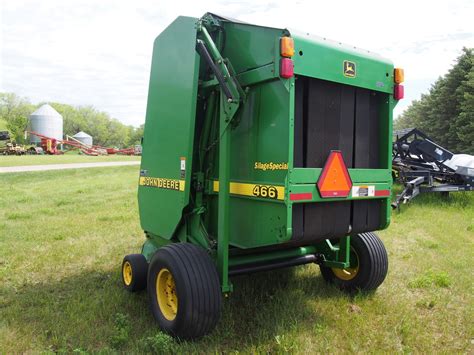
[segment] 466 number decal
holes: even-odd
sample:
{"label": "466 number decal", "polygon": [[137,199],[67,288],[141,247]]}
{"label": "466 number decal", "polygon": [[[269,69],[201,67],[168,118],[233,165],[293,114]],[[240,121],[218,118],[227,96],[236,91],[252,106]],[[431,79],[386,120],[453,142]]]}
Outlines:
{"label": "466 number decal", "polygon": [[274,186],[259,185],[255,185],[252,191],[253,195],[257,197],[274,199],[278,199],[278,191],[276,187]]}
{"label": "466 number decal", "polygon": [[[280,200],[284,200],[285,192],[285,186],[259,185],[250,183],[236,182],[230,182],[229,191],[230,194],[235,195],[255,197],[269,199]],[[213,181],[213,191],[217,193],[219,192],[219,181]]]}

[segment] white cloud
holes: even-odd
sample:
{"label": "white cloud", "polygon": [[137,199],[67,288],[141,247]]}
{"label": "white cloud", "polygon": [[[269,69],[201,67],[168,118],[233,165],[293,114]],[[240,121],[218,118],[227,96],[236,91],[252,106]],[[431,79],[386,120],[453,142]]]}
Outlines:
{"label": "white cloud", "polygon": [[5,0],[0,4],[0,90],[16,92],[35,101],[58,101],[78,105],[92,105],[129,124],[139,125],[144,119],[153,39],[178,15],[199,17],[209,11],[257,24],[279,27],[289,27],[334,39],[374,51],[393,60],[396,65],[406,69],[406,99],[397,106],[396,113],[400,113],[412,99],[427,91],[431,83],[448,70],[464,45],[474,47],[472,18],[474,1],[349,1],[345,2],[291,1],[147,1],[87,0],[65,1],[56,0],[36,1]]}

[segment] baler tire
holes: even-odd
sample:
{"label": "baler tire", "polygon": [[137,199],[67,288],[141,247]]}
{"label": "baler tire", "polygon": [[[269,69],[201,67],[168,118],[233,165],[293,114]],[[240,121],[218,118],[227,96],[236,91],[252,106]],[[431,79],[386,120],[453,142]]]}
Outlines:
{"label": "baler tire", "polygon": [[[197,339],[211,332],[215,327],[219,319],[222,299],[219,277],[214,263],[211,258],[203,248],[189,243],[172,243],[157,250],[150,263],[148,274],[148,293],[152,312],[154,317],[163,331],[177,338],[185,340]],[[166,281],[160,281],[161,277],[166,277]]]}
{"label": "baler tire", "polygon": [[366,232],[351,237],[351,247],[357,255],[358,261],[357,272],[355,276],[348,280],[344,280],[338,277],[330,267],[320,266],[321,273],[324,280],[329,283],[334,283],[341,289],[345,291],[352,292],[357,290],[366,291],[372,291],[378,288],[382,283],[387,275],[388,267],[388,258],[386,250],[380,238],[374,232]]}
{"label": "baler tire", "polygon": [[147,278],[148,264],[146,258],[141,254],[129,254],[124,257],[122,264],[122,279],[125,289],[131,292],[140,291],[145,289],[147,284]]}

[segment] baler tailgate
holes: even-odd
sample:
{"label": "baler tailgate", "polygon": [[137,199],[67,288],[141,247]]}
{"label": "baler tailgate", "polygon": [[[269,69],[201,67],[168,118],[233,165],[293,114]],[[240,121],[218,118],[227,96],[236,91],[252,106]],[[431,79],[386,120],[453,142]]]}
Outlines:
{"label": "baler tailgate", "polygon": [[[340,237],[349,233],[369,231],[383,227],[387,223],[385,219],[390,191],[390,175],[387,169],[388,165],[386,124],[381,118],[388,105],[388,94],[353,86],[298,75],[296,79],[295,98],[294,169],[289,172],[289,199],[295,203],[292,212],[293,240],[301,240],[316,241],[332,237]],[[325,191],[321,179],[326,173],[323,167],[334,151],[338,152],[338,159],[343,161],[344,168],[339,169],[339,164],[330,167],[331,174],[328,189],[339,186],[343,191]],[[345,173],[346,165],[350,176],[346,179],[338,169]]]}

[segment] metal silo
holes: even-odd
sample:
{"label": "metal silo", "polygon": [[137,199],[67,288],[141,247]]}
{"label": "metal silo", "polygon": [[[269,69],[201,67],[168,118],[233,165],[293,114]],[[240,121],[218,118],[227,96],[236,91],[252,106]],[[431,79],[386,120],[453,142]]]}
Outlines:
{"label": "metal silo", "polygon": [[92,146],[93,142],[93,137],[88,134],[82,131],[74,135],[73,138],[87,145]]}
{"label": "metal silo", "polygon": [[[30,130],[48,137],[55,138],[61,140],[63,139],[63,118],[54,108],[47,104],[45,104],[38,109],[30,115]],[[42,140],[38,137],[30,134],[30,143],[38,143]]]}

